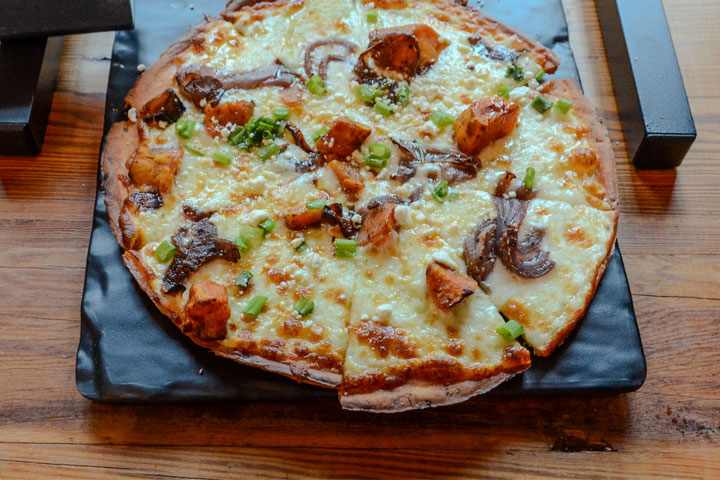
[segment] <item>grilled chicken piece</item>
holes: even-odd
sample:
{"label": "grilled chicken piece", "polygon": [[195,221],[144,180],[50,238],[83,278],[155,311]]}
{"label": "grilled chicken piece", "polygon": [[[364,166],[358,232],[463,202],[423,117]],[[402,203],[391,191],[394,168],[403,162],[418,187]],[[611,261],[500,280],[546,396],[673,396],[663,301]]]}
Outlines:
{"label": "grilled chicken piece", "polygon": [[453,307],[475,292],[478,288],[478,284],[473,280],[460,274],[446,266],[434,261],[428,265],[426,272],[426,282],[428,290],[435,304],[440,308],[445,309],[449,309]]}
{"label": "grilled chicken piece", "polygon": [[174,180],[179,163],[183,155],[183,151],[176,147],[170,148],[165,148],[149,147],[146,145],[140,145],[129,162],[128,167],[128,174],[132,182],[137,186],[149,186],[162,193],[166,193],[170,191]]}
{"label": "grilled chicken piece", "polygon": [[328,132],[317,141],[317,150],[329,160],[343,159],[349,156],[363,144],[372,131],[369,127],[343,118],[340,118],[333,123]]}
{"label": "grilled chicken piece", "polygon": [[351,196],[356,194],[364,188],[364,180],[358,168],[352,163],[337,160],[333,160],[327,164],[335,174],[342,188]]}
{"label": "grilled chicken piece", "polygon": [[185,309],[187,319],[183,327],[184,332],[192,332],[199,338],[205,340],[217,340],[226,337],[227,322],[231,315],[228,296],[225,287],[213,281],[204,281],[194,284],[190,289],[188,302]]}
{"label": "grilled chicken piece", "polygon": [[511,133],[516,125],[519,114],[519,106],[511,101],[496,97],[489,97],[475,102],[463,112],[454,124],[455,139],[460,150],[467,155],[473,156],[477,154],[490,143]]}
{"label": "grilled chicken piece", "polygon": [[224,103],[214,106],[210,104],[206,105],[204,110],[205,114],[204,124],[208,134],[214,137],[218,136],[223,128],[228,124],[240,126],[244,125],[252,118],[254,110],[254,103],[242,100],[240,101]]}

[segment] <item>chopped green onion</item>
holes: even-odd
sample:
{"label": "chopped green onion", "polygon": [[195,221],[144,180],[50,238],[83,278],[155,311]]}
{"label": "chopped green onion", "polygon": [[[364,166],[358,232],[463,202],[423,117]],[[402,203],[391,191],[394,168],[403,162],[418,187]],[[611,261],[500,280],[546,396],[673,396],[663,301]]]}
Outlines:
{"label": "chopped green onion", "polygon": [[376,11],[369,11],[367,14],[367,21],[370,23],[376,23],[378,20],[378,12]]}
{"label": "chopped green onion", "polygon": [[355,255],[357,247],[357,242],[354,240],[343,239],[339,238],[335,238],[334,243],[335,251],[335,255],[339,257],[349,258],[353,258]]}
{"label": "chopped green onion", "polygon": [[228,153],[220,151],[217,151],[213,153],[213,157],[212,157],[214,162],[226,165],[228,165],[233,161],[234,157],[234,156]]}
{"label": "chopped green onion", "polygon": [[155,258],[162,263],[166,263],[170,261],[175,255],[176,251],[176,247],[167,241],[163,240],[157,247],[155,251]]}
{"label": "chopped green onion", "polygon": [[396,91],[396,99],[400,105],[405,106],[409,103],[410,99],[410,90],[407,85],[403,85]]}
{"label": "chopped green onion", "polygon": [[308,315],[313,312],[314,306],[314,302],[307,298],[303,297],[294,304],[294,309],[300,316],[304,317]]}
{"label": "chopped green onion", "polygon": [[393,107],[389,104],[385,102],[377,100],[376,101],[375,105],[374,103],[374,108],[376,111],[384,116],[390,116],[393,112]]}
{"label": "chopped green onion", "polygon": [[307,202],[306,206],[308,210],[316,210],[321,209],[327,205],[328,204],[327,200],[323,199],[318,200]]}
{"label": "chopped green onion", "polygon": [[534,77],[536,81],[541,82],[541,81],[544,77],[546,74],[546,72],[545,71],[541,71]]}
{"label": "chopped green onion", "polygon": [[369,150],[370,158],[377,159],[386,159],[390,157],[391,153],[390,149],[386,146],[381,144],[374,144],[369,146]]}
{"label": "chopped green onion", "polygon": [[355,96],[360,100],[367,103],[373,103],[376,97],[380,94],[379,90],[371,86],[367,85],[360,85],[355,92]]}
{"label": "chopped green onion", "polygon": [[515,88],[512,86],[504,85],[499,87],[498,92],[498,96],[502,97],[503,98],[509,99],[509,96],[510,92]]}
{"label": "chopped green onion", "polygon": [[533,187],[535,174],[535,169],[532,167],[528,167],[526,170],[526,174],[523,181],[526,190],[530,191]]}
{"label": "chopped green onion", "polygon": [[370,168],[377,171],[382,170],[387,164],[387,159],[382,159],[374,158],[371,156],[364,159],[364,164]]}
{"label": "chopped green onion", "polygon": [[448,202],[455,202],[460,196],[461,195],[457,192],[456,192],[453,191],[448,194],[447,199]]}
{"label": "chopped green onion", "polygon": [[328,132],[328,128],[324,126],[322,126],[313,133],[312,136],[313,141],[317,142],[320,138]]}
{"label": "chopped green onion", "polygon": [[259,315],[268,299],[267,297],[263,296],[256,296],[252,298],[243,312],[246,315],[255,316]]}
{"label": "chopped green onion", "polygon": [[448,196],[449,192],[448,182],[445,180],[443,180],[433,189],[432,193],[433,197],[440,203],[443,203],[446,196]]}
{"label": "chopped green onion", "polygon": [[270,234],[274,229],[277,223],[276,221],[271,218],[264,219],[258,226],[264,231],[264,235]]}
{"label": "chopped green onion", "polygon": [[206,156],[205,155],[205,153],[190,146],[189,145],[185,145],[184,148],[189,152],[194,155],[202,157]]}
{"label": "chopped green onion", "polygon": [[308,247],[306,242],[304,241],[294,250],[297,252],[301,252],[307,249]]}
{"label": "chopped green onion", "polygon": [[264,230],[260,228],[245,225],[240,227],[240,232],[238,237],[235,241],[241,252],[244,253],[250,249],[258,246],[262,243],[264,235]]}
{"label": "chopped green onion", "polygon": [[326,91],[325,83],[321,77],[317,75],[313,75],[306,83],[306,87],[311,93],[319,95],[325,93]]}
{"label": "chopped green onion", "polygon": [[247,288],[249,285],[250,281],[253,276],[253,273],[247,270],[243,270],[238,276],[236,281],[236,285],[243,288]]}
{"label": "chopped green onion", "polygon": [[193,135],[195,130],[196,124],[193,120],[181,120],[175,123],[176,134],[180,137],[184,139],[190,139]]}
{"label": "chopped green onion", "polygon": [[535,98],[531,104],[532,108],[533,108],[540,113],[543,114],[553,106],[553,102],[539,95],[535,97]]}
{"label": "chopped green onion", "polygon": [[505,77],[507,78],[511,78],[517,82],[521,82],[524,78],[524,74],[522,68],[518,65],[514,63],[509,67],[508,66]]}
{"label": "chopped green onion", "polygon": [[437,110],[430,115],[431,120],[438,128],[443,128],[455,122],[455,117],[452,115],[442,110]]}
{"label": "chopped green onion", "polygon": [[501,326],[496,329],[496,332],[502,336],[507,342],[510,342],[524,334],[524,329],[522,325],[518,322],[514,320],[510,320]]}
{"label": "chopped green onion", "polygon": [[564,114],[567,114],[572,107],[573,106],[573,102],[563,98],[558,98],[557,102],[555,105],[555,109]]}
{"label": "chopped green onion", "polygon": [[280,153],[280,148],[276,143],[272,143],[265,146],[257,150],[257,156],[263,160],[266,160],[271,157]]}
{"label": "chopped green onion", "polygon": [[287,120],[289,117],[290,112],[288,108],[282,107],[278,107],[280,108],[275,108],[273,111],[273,115],[276,120]]}

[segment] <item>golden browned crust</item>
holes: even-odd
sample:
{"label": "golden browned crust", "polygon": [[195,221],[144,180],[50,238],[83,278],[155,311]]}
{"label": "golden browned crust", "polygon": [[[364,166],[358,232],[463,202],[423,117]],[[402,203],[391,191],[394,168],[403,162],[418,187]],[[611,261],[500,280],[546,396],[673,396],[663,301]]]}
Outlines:
{"label": "golden browned crust", "polygon": [[562,330],[558,332],[552,340],[541,348],[534,348],[533,350],[536,355],[545,357],[550,355],[556,348],[560,346],[575,327],[580,319],[583,317],[595,295],[599,283],[603,276],[610,258],[614,250],[614,245],[616,237],[618,218],[618,212],[612,212],[612,220],[613,228],[612,233],[606,245],[606,254],[602,262],[597,265],[593,277],[591,286],[586,296],[584,306],[576,311],[572,318]]}
{"label": "golden browned crust", "polygon": [[485,393],[508,379],[512,378],[513,374],[502,373],[477,381],[466,381],[445,385],[441,385],[418,381],[412,381],[391,390],[380,390],[368,393],[352,393],[340,392],[339,397],[342,407],[347,410],[370,411],[376,413],[393,413],[416,409],[421,409],[459,403],[477,395]]}
{"label": "golden browned crust", "polygon": [[614,156],[606,127],[602,119],[595,108],[584,95],[578,85],[570,78],[551,81],[541,88],[542,92],[567,99],[573,102],[573,112],[589,129],[587,136],[595,148],[599,163],[599,179],[605,191],[605,200],[613,210],[617,205],[617,191]]}

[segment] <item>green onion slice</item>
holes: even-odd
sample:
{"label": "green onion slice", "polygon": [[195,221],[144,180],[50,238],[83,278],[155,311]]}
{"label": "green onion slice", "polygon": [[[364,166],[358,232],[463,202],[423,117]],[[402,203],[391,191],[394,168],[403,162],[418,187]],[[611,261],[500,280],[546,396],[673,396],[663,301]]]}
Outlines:
{"label": "green onion slice", "polygon": [[307,243],[303,241],[295,250],[297,252],[301,252],[307,249],[308,248]]}
{"label": "green onion slice", "polygon": [[357,247],[357,242],[353,240],[339,238],[335,238],[334,243],[335,251],[335,255],[339,257],[348,258],[353,258],[355,255]]}
{"label": "green onion slice", "polygon": [[264,235],[270,234],[274,229],[277,224],[277,222],[271,218],[264,219],[258,226],[264,231]]}
{"label": "green onion slice", "polygon": [[245,314],[251,316],[256,316],[260,313],[267,302],[268,298],[264,296],[256,296],[252,298],[243,312]]}
{"label": "green onion slice", "polygon": [[184,139],[190,139],[193,135],[195,130],[196,124],[193,120],[181,120],[175,123],[176,134],[180,137]]}
{"label": "green onion slice", "polygon": [[236,285],[243,288],[247,288],[249,286],[251,278],[253,277],[253,273],[247,270],[242,270],[238,276],[236,281]]}
{"label": "green onion slice", "polygon": [[502,336],[507,342],[510,342],[524,334],[524,329],[522,325],[518,322],[514,320],[510,320],[501,326],[496,329],[496,332]]}
{"label": "green onion slice", "polygon": [[509,68],[508,66],[505,77],[507,78],[511,78],[518,83],[524,79],[524,73],[522,69],[519,65],[513,63]]}
{"label": "green onion slice", "polygon": [[448,202],[455,202],[458,198],[459,200],[460,195],[458,192],[453,191],[448,194],[447,199]]}
{"label": "green onion slice", "polygon": [[443,203],[446,196],[448,196],[449,192],[448,182],[446,180],[443,180],[433,189],[432,193],[433,197],[440,203]]}
{"label": "green onion slice", "polygon": [[314,302],[307,298],[303,297],[294,304],[294,310],[303,317],[307,316],[313,311],[314,307]]}
{"label": "green onion slice", "polygon": [[185,145],[184,148],[189,152],[194,155],[202,157],[206,156],[205,155],[205,153],[190,146],[189,145]]}
{"label": "green onion slice", "polygon": [[455,117],[447,112],[441,110],[437,110],[430,115],[431,120],[438,128],[443,128],[455,122]]}
{"label": "green onion slice", "polygon": [[240,232],[235,242],[242,254],[253,248],[257,247],[262,243],[264,235],[264,230],[260,228],[245,225],[240,227]]}
{"label": "green onion slice", "polygon": [[534,77],[536,81],[541,82],[544,77],[546,74],[546,72],[545,71],[541,71]]}
{"label": "green onion slice", "polygon": [[174,245],[169,242],[164,240],[157,247],[155,251],[155,255],[156,259],[162,263],[166,263],[170,261],[175,255],[177,249]]}
{"label": "green onion slice", "polygon": [[532,108],[533,108],[541,114],[543,114],[553,106],[553,102],[539,95],[535,97],[535,98],[531,104]]}
{"label": "green onion slice", "polygon": [[364,164],[370,168],[377,171],[382,170],[387,164],[387,159],[380,159],[374,158],[370,156],[364,160]]}
{"label": "green onion slice", "polygon": [[326,126],[322,126],[313,133],[312,136],[313,141],[317,142],[320,138],[328,132],[328,128]]}
{"label": "green onion slice", "polygon": [[410,90],[408,85],[403,85],[396,91],[396,99],[400,105],[405,106],[409,103],[410,99]]}
{"label": "green onion slice", "polygon": [[321,209],[327,205],[328,204],[327,200],[323,199],[318,200],[307,202],[306,206],[308,210],[316,210]]}
{"label": "green onion slice", "polygon": [[573,106],[573,102],[563,98],[559,98],[556,103],[554,108],[563,114],[567,114]]}
{"label": "green onion slice", "polygon": [[276,143],[272,143],[257,150],[257,154],[260,159],[265,160],[280,153],[280,148]]}
{"label": "green onion slice", "polygon": [[306,83],[306,87],[311,93],[319,95],[325,93],[326,91],[325,83],[321,77],[317,75],[313,75]]}
{"label": "green onion slice", "polygon": [[381,144],[374,144],[369,146],[369,150],[370,158],[377,159],[386,159],[390,157],[391,153],[390,149],[386,146]]}
{"label": "green onion slice", "polygon": [[234,157],[234,156],[228,153],[220,151],[215,151],[213,154],[213,161],[224,165],[228,165],[233,161]]}
{"label": "green onion slice", "polygon": [[273,115],[276,120],[287,120],[289,117],[290,112],[288,108],[282,107],[278,107],[273,110]]}
{"label": "green onion slice", "polygon": [[393,111],[393,109],[392,105],[382,101],[376,100],[376,103],[374,104],[374,108],[376,111],[384,116],[388,116],[392,115]]}
{"label": "green onion slice", "polygon": [[535,170],[533,167],[528,167],[526,170],[526,174],[524,178],[523,183],[525,187],[525,189],[529,191],[532,190],[534,184]]}
{"label": "green onion slice", "polygon": [[367,21],[370,23],[376,23],[378,20],[378,12],[376,11],[369,11],[367,14]]}
{"label": "green onion slice", "polygon": [[367,103],[373,103],[376,97],[380,94],[379,90],[371,86],[367,85],[360,85],[355,92],[355,96],[360,100]]}
{"label": "green onion slice", "polygon": [[510,92],[515,88],[512,86],[504,85],[499,87],[498,92],[498,96],[502,97],[503,98],[509,99],[509,96]]}

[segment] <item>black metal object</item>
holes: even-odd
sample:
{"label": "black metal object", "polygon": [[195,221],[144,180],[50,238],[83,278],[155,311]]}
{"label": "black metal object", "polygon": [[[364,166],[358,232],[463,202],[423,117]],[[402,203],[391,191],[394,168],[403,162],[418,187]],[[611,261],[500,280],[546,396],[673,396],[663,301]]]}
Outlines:
{"label": "black metal object", "polygon": [[597,0],[597,9],[628,149],[636,167],[646,169],[667,169],[679,166],[696,137],[696,131],[685,89],[661,0]]}
{"label": "black metal object", "polygon": [[129,29],[133,28],[132,1],[127,0],[0,0],[0,39],[44,37],[76,33]]}
{"label": "black metal object", "polygon": [[18,41],[14,40],[5,40],[0,43],[0,155],[35,155],[40,152],[51,107],[52,99],[63,41],[63,37],[52,37]]}
{"label": "black metal object", "polygon": [[[79,393],[93,400],[121,402],[199,401],[208,400],[304,400],[337,396],[335,391],[299,384],[281,376],[219,358],[194,344],[157,310],[149,298],[140,289],[121,261],[121,250],[110,231],[102,196],[98,191],[87,263],[82,309],[81,337],[77,355],[76,382]],[[611,393],[632,391],[640,387],[645,379],[646,366],[630,293],[620,253],[616,250],[584,319],[561,347],[548,358],[534,358],[531,369],[492,391],[491,396],[546,395],[562,393]],[[200,20],[202,11],[216,13],[223,8],[225,0],[195,0],[196,10],[177,8],[170,17],[167,13],[174,1],[164,0],[154,4],[144,3],[137,6],[136,31],[118,33],[114,47],[106,104],[105,129],[121,118],[125,95],[137,78],[136,66],[140,63],[151,64],[170,43],[181,35],[188,26]],[[567,41],[567,30],[560,0],[486,0],[484,11],[520,28],[561,52],[564,64],[557,75],[577,77],[577,71]]]}

